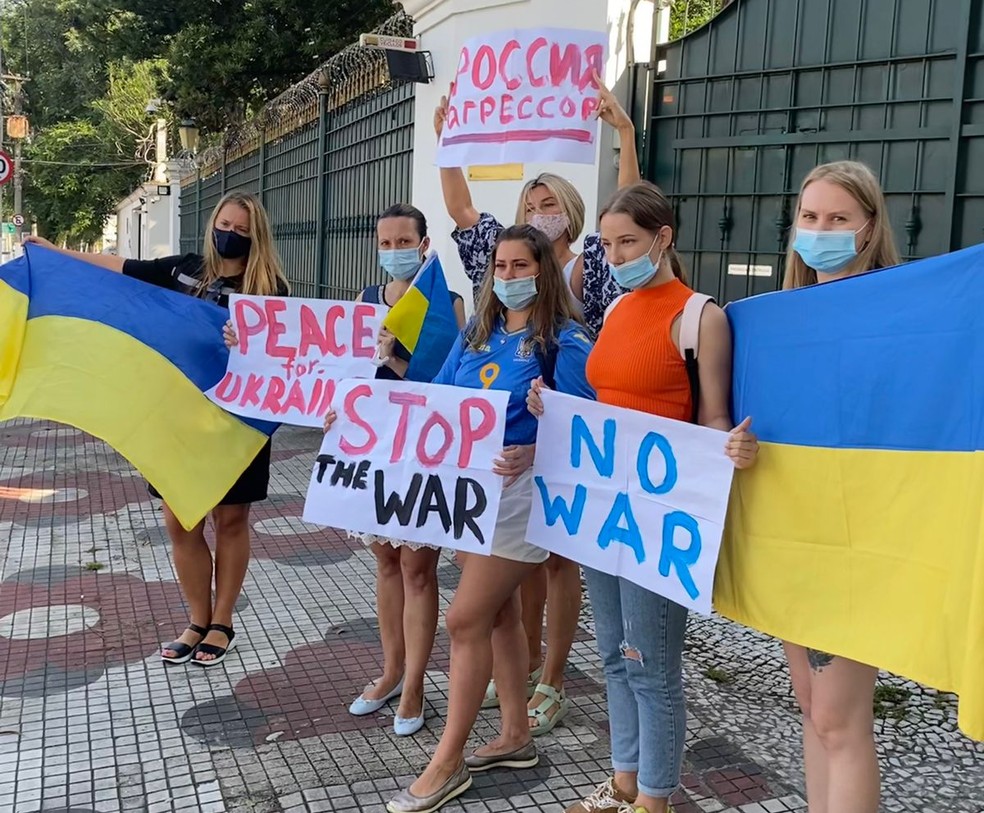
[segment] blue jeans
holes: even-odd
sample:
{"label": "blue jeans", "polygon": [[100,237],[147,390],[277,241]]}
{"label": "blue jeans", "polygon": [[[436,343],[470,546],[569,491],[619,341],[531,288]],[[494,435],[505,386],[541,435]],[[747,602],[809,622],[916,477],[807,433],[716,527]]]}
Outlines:
{"label": "blue jeans", "polygon": [[596,636],[606,678],[613,766],[616,771],[637,772],[639,792],[658,798],[667,798],[678,788],[686,734],[686,716],[682,672],[682,657],[687,615],[686,609],[627,580],[584,567],[595,622]]}

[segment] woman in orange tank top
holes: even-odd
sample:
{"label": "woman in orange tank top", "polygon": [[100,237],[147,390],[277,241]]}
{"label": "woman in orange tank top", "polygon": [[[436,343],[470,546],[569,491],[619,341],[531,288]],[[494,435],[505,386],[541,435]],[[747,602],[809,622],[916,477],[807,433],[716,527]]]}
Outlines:
{"label": "woman in orange tank top", "polygon": [[[688,610],[627,580],[584,567],[606,679],[614,775],[586,798],[567,809],[569,813],[667,813],[669,798],[679,784],[686,729],[681,658]],[[600,402],[688,422],[694,416],[690,380],[680,349],[680,317],[693,291],[686,285],[683,268],[673,246],[675,227],[671,205],[660,190],[646,181],[619,190],[601,213],[601,238],[616,281],[630,292],[612,305],[586,367],[588,379]],[[729,414],[732,346],[729,323],[722,310],[710,302],[702,310],[698,333],[699,353],[697,423],[731,432],[724,451],[739,469],[751,466],[757,454],[757,440],[748,430],[749,420],[734,428]],[[530,392],[528,403],[533,414],[543,414],[539,380]]]}

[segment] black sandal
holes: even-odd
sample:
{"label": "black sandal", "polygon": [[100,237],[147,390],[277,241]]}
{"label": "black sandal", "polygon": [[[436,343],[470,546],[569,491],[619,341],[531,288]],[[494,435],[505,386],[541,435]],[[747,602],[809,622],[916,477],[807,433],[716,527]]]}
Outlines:
{"label": "black sandal", "polygon": [[[191,659],[198,645],[191,645],[178,641],[174,641],[161,647],[161,659],[163,663],[177,664],[181,664],[185,663]],[[207,633],[207,629],[193,623],[189,623],[187,629],[191,630],[200,636],[200,641],[204,638]],[[168,657],[163,654],[163,650],[168,650],[178,653],[174,656]]]}
{"label": "black sandal", "polygon": [[235,633],[232,628],[224,625],[216,624],[211,624],[208,628],[209,631],[214,630],[221,632],[227,636],[228,642],[226,647],[221,647],[210,644],[200,643],[196,648],[196,652],[215,656],[210,660],[205,660],[194,657],[191,662],[196,665],[204,667],[209,667],[219,665],[225,658],[227,654],[235,648]]}

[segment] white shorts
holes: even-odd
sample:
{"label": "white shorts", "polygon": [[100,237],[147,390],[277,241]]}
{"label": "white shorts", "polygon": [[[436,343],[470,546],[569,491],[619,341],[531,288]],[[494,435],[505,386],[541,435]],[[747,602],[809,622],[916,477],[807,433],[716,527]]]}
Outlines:
{"label": "white shorts", "polygon": [[511,485],[503,488],[498,516],[493,537],[491,552],[493,556],[516,561],[532,563],[541,563],[549,559],[549,552],[527,542],[525,536],[532,506],[533,486],[532,471],[531,467]]}

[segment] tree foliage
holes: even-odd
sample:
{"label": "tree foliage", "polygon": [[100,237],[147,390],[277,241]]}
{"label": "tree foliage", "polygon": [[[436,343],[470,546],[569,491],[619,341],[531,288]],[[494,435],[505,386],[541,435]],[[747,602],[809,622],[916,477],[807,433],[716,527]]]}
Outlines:
{"label": "tree foliage", "polygon": [[672,0],[670,18],[670,39],[675,40],[695,30],[709,21],[732,0]]}
{"label": "tree foliage", "polygon": [[[28,76],[26,109],[34,135],[25,149],[25,203],[47,235],[78,241],[96,238],[115,201],[127,193],[150,169],[141,159],[149,156],[151,117],[145,111],[149,99],[163,99],[162,113],[173,121],[194,116],[207,138],[236,124],[354,40],[395,12],[392,0],[82,0],[6,0],[0,21],[4,71]],[[9,93],[2,103],[9,113]]]}

